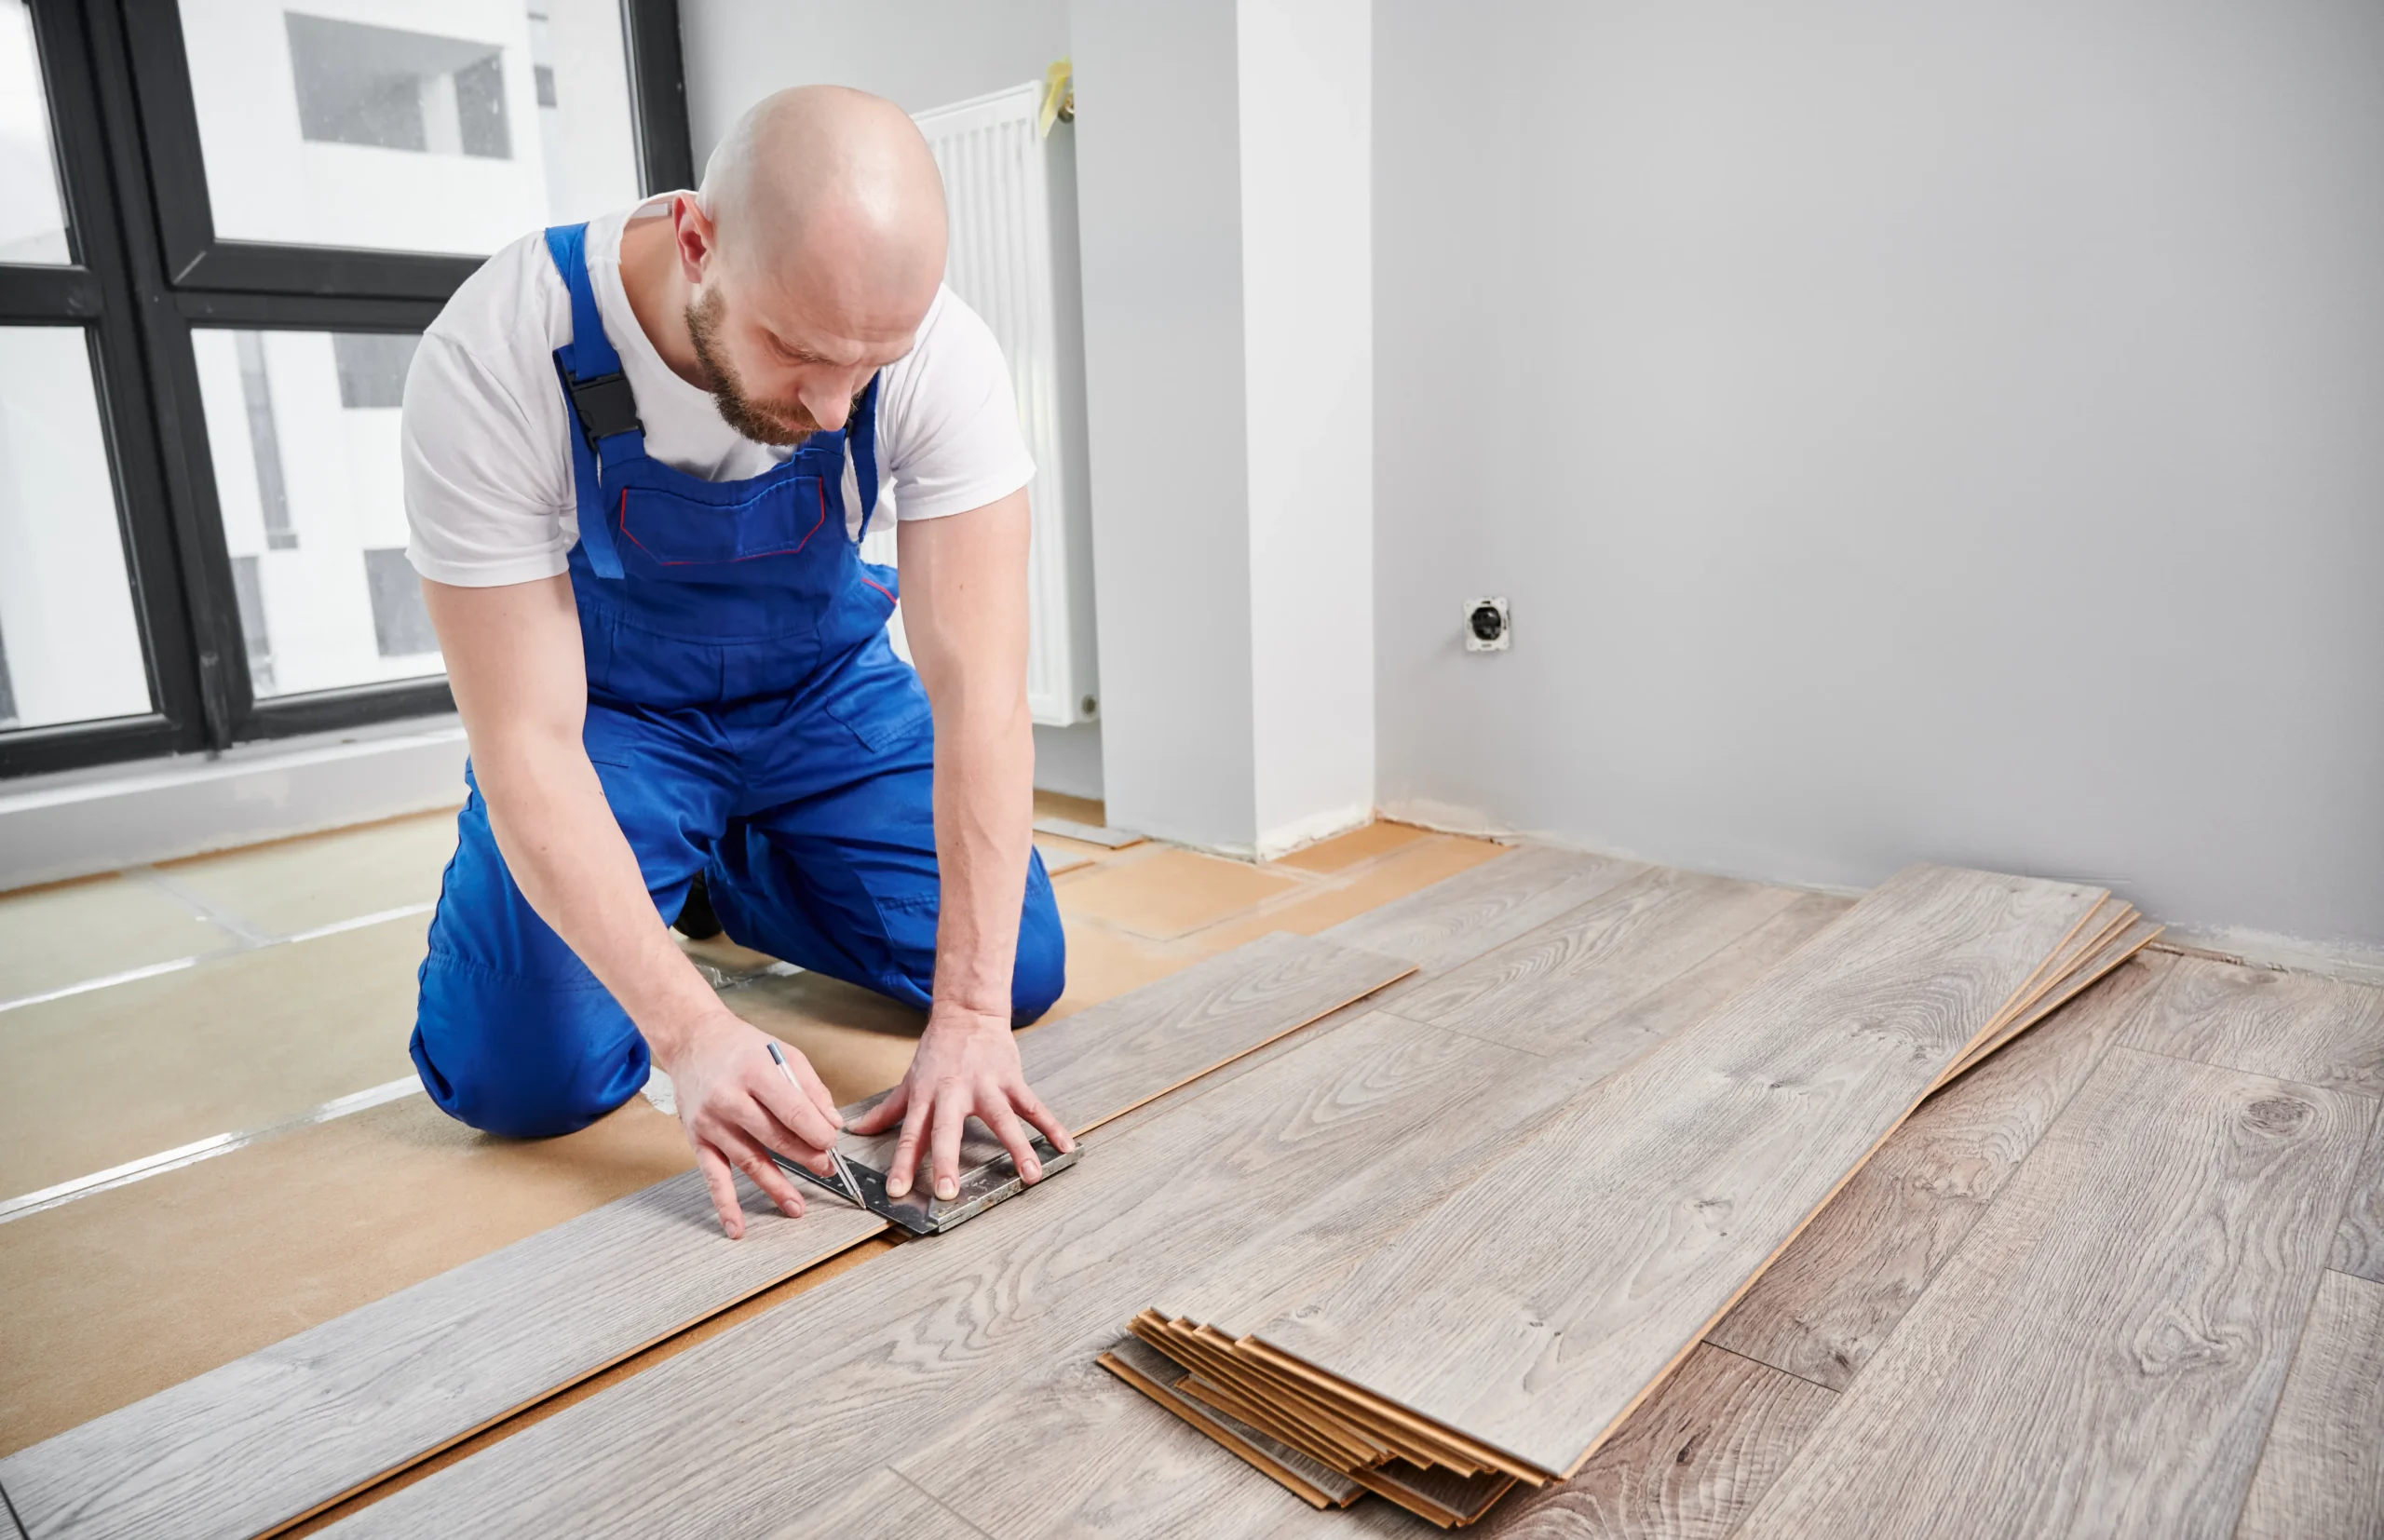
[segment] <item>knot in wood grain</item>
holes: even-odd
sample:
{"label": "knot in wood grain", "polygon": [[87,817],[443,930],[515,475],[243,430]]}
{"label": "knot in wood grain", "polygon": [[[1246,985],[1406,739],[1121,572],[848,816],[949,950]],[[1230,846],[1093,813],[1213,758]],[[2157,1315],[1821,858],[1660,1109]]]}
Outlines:
{"label": "knot in wood grain", "polygon": [[2254,1131],[2264,1134],[2283,1135],[2296,1132],[2314,1114],[2315,1109],[2310,1102],[2295,1097],[2274,1095],[2259,1098],[2245,1108],[2244,1122]]}

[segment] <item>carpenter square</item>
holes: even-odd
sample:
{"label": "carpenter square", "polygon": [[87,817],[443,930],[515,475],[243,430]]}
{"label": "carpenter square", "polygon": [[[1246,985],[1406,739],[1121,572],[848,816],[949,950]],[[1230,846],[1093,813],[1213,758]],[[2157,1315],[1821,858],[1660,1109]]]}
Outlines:
{"label": "carpenter square", "polygon": [[[947,1231],[1026,1189],[1011,1157],[1004,1152],[961,1172],[958,1194],[952,1200],[934,1200],[928,1188],[917,1186],[899,1200],[887,1197],[885,1174],[866,1164],[838,1157],[838,1165],[854,1179],[861,1206],[915,1237]],[[1075,1164],[1082,1149],[1061,1154],[1039,1133],[1030,1145],[1043,1169],[1044,1179]],[[772,1153],[772,1159],[785,1170],[824,1189],[847,1197],[833,1182]]]}

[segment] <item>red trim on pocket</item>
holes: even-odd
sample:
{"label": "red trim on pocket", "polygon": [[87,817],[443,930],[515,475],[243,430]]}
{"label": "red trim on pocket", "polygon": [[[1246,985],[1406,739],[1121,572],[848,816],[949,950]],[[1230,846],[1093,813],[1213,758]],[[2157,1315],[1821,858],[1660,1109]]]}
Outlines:
{"label": "red trim on pocket", "polygon": [[814,524],[794,547],[762,552],[719,561],[679,560],[675,561],[660,558],[638,539],[629,526],[627,503],[629,488],[623,487],[621,497],[621,534],[661,566],[729,564],[774,557],[799,554],[824,524],[827,515],[824,478],[815,481],[820,489],[820,513]]}

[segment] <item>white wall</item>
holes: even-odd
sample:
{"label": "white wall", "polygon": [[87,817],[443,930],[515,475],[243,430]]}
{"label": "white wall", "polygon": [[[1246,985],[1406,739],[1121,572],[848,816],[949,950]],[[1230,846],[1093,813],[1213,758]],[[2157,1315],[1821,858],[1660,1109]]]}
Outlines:
{"label": "white wall", "polygon": [[1374,808],[1373,506],[1372,74],[1370,0],[1241,0],[1238,7],[1239,94],[1254,750],[1257,844],[1271,851],[1365,821]]}
{"label": "white wall", "polygon": [[[2027,0],[1984,7],[1831,0],[1796,7],[1667,0],[1472,7],[1385,0],[1375,8],[1376,595],[1380,780],[1388,807],[1790,882],[1863,885],[1925,857],[2109,883],[2166,921],[2370,946],[2384,943],[2384,8],[2368,0]],[[1462,601],[1497,591],[1515,601],[1514,651],[1468,656],[1457,643]]]}
{"label": "white wall", "polygon": [[1152,6],[1134,0],[1079,0],[1074,8],[1079,211],[1107,817],[1116,824],[1196,844],[1253,849],[1257,829],[1252,686],[1251,570],[1235,7],[1218,0]]}
{"label": "white wall", "polygon": [[905,0],[901,4],[825,4],[818,0],[684,0],[680,9],[692,141],[698,171],[734,119],[759,98],[794,84],[841,84],[886,97],[914,114],[1042,77],[1048,65],[1070,52],[1067,0]]}

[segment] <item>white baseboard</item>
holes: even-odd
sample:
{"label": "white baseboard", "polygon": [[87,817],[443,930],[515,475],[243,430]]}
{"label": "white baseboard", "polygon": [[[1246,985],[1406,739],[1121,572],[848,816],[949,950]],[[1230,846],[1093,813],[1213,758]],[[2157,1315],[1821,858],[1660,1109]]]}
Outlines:
{"label": "white baseboard", "polygon": [[463,730],[453,715],[353,732],[247,746],[217,755],[180,756],[0,783],[0,890],[461,804],[466,749]]}

